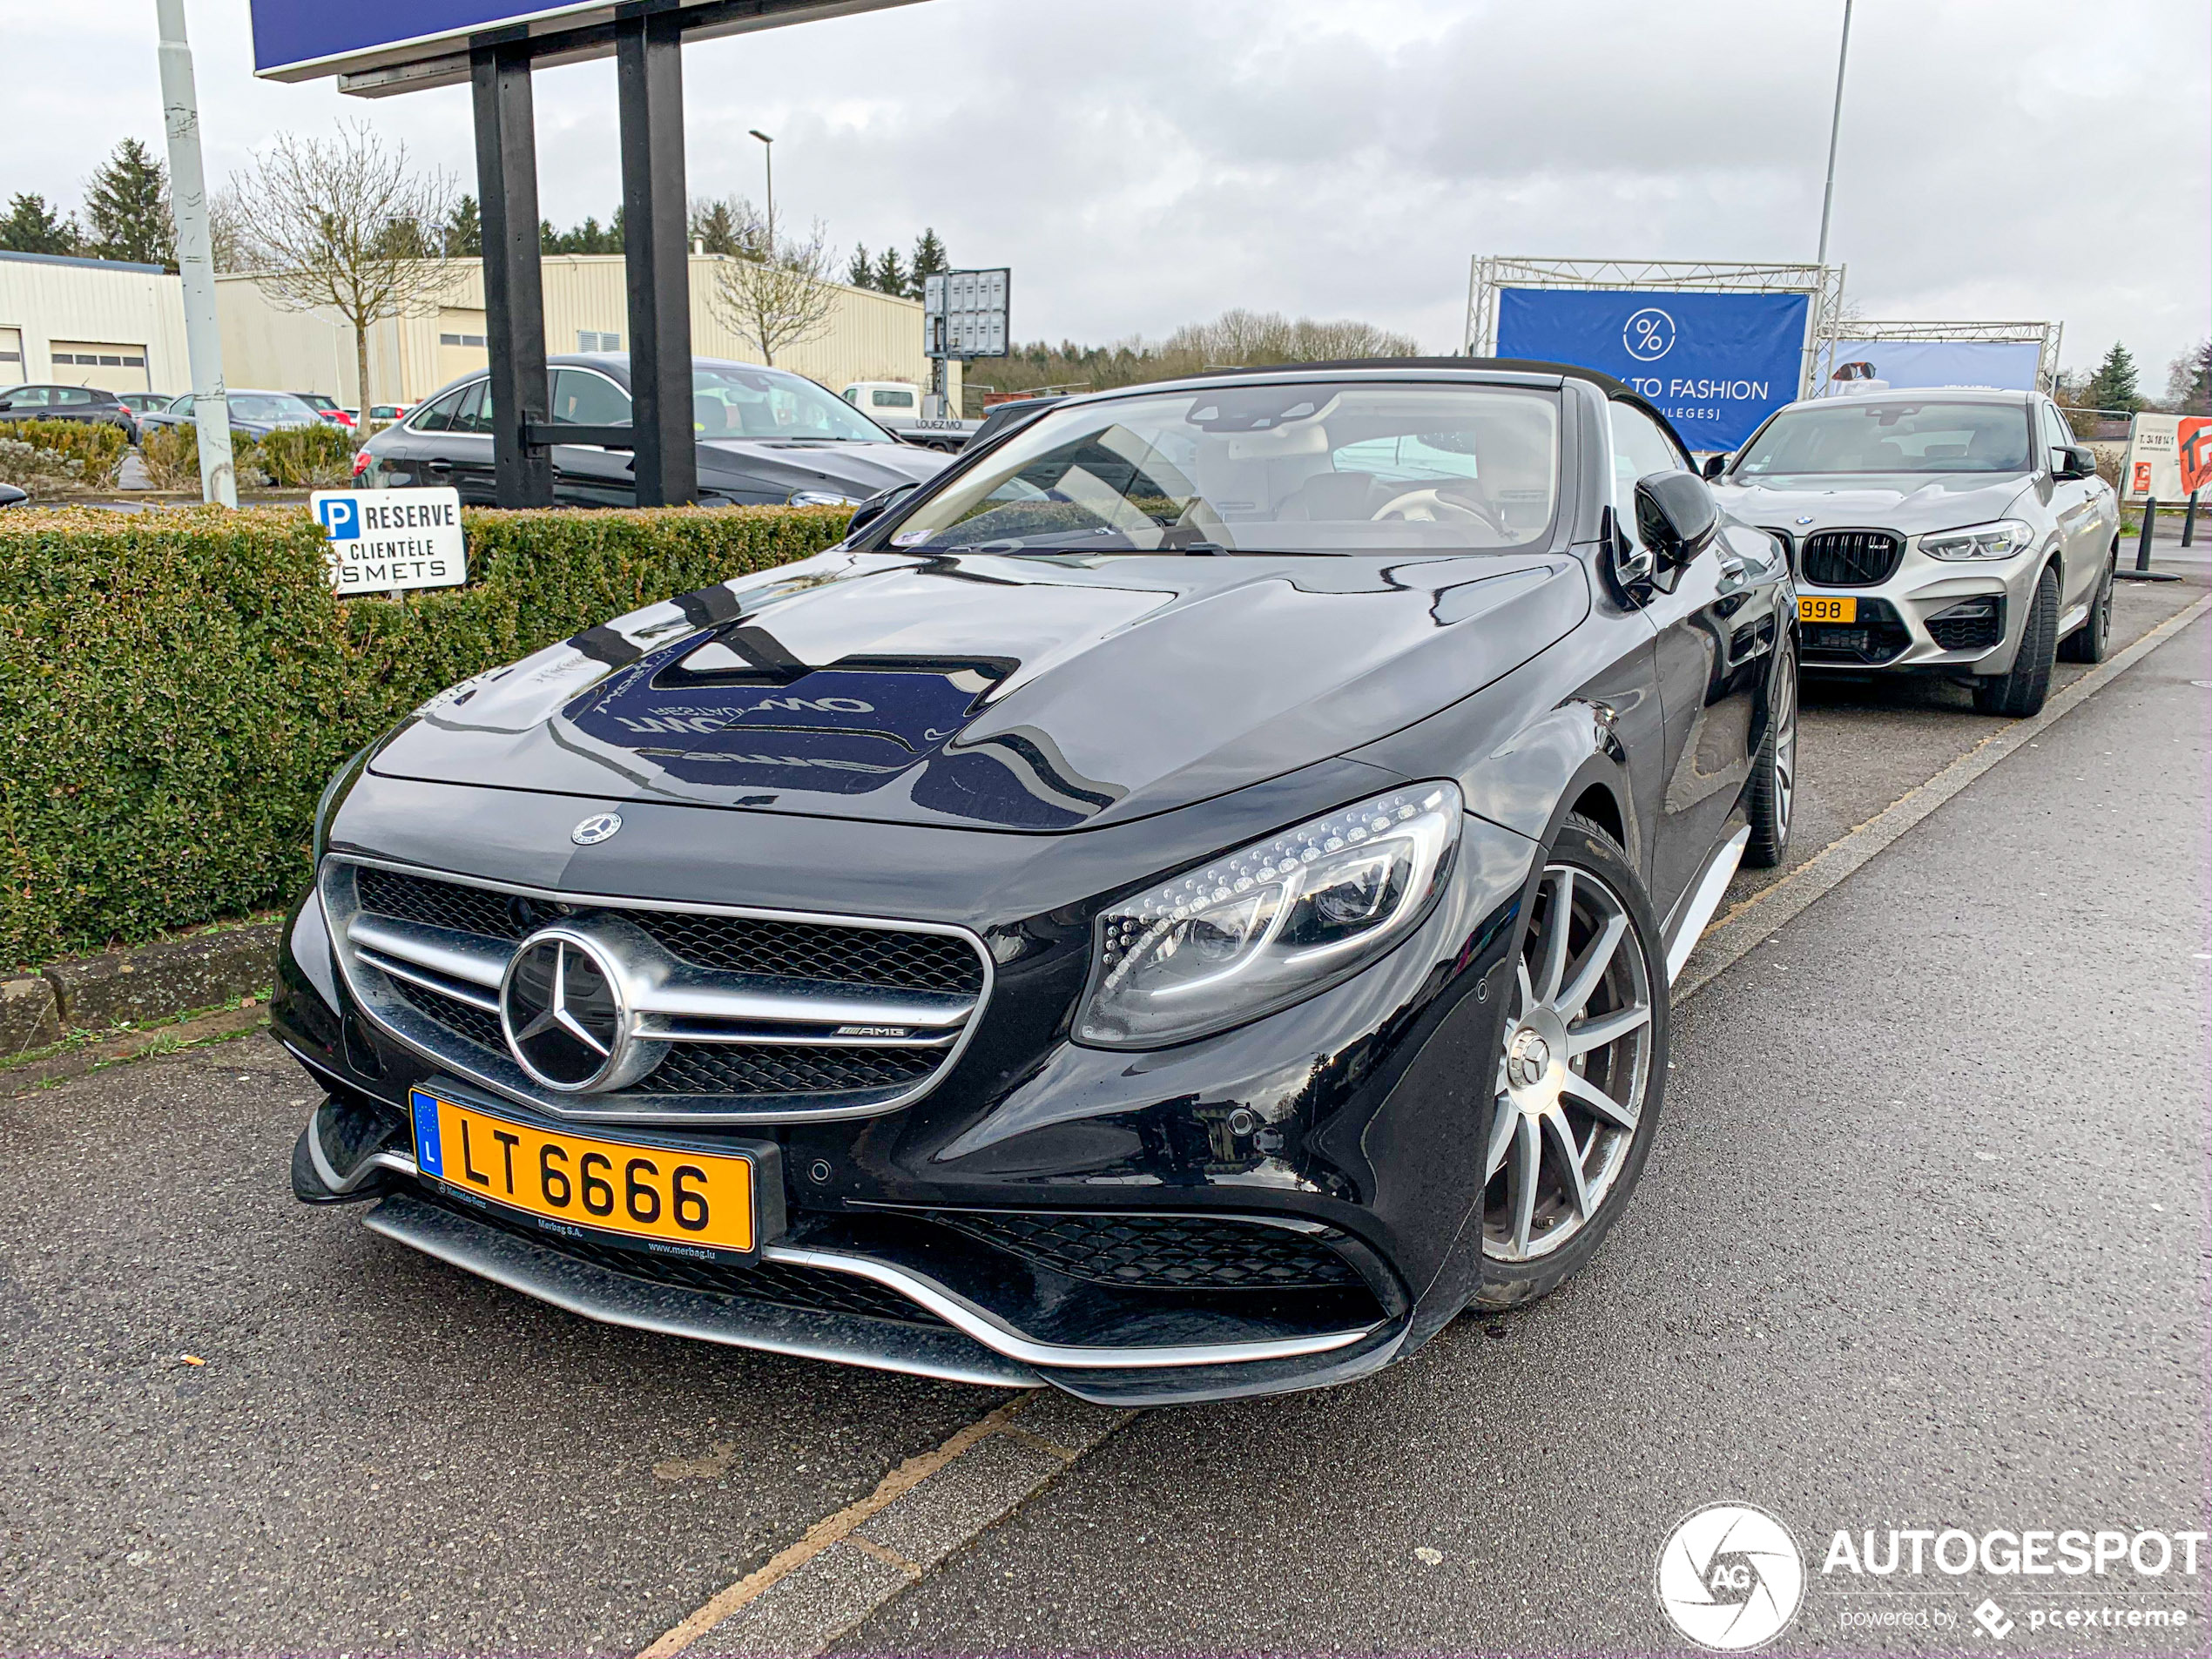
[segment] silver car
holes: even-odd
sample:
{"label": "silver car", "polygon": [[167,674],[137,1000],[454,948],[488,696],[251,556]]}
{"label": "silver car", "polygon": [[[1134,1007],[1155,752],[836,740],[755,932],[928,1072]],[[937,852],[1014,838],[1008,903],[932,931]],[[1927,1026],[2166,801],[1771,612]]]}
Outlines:
{"label": "silver car", "polygon": [[1861,671],[1932,671],[1969,682],[1982,711],[2027,717],[2043,707],[2055,658],[2096,663],[2107,653],[2119,519],[2116,499],[2057,407],[2042,395],[1948,388],[1803,400],[1777,411],[1738,452],[1706,466],[1724,511],[1777,535],[1791,553],[1798,583],[1803,667]]}

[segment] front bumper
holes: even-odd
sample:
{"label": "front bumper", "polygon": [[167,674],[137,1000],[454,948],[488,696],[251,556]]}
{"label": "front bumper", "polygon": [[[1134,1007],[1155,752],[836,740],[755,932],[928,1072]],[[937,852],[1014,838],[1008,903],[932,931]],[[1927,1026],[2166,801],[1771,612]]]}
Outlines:
{"label": "front bumper", "polygon": [[[1851,623],[1804,622],[1801,625],[1801,660],[1805,668],[1871,671],[1931,670],[1987,676],[2010,670],[2042,559],[2024,555],[2000,563],[1969,564],[1932,559],[1917,550],[1915,536],[1904,536],[1904,553],[1891,576],[1867,585],[1826,584],[1799,572],[1797,590],[1803,599],[1837,598],[1856,600],[1859,614]],[[1795,563],[1802,543],[1772,530],[1791,546]]]}
{"label": "front bumper", "polygon": [[[587,1317],[705,1339],[981,1383],[1052,1383],[1093,1401],[1150,1403],[1277,1392],[1347,1380],[1407,1352],[1463,1306],[1480,1262],[1459,1246],[1463,1221],[1480,1195],[1476,1088],[1505,1001],[1489,988],[1509,947],[1534,844],[1469,817],[1450,885],[1433,914],[1396,951],[1353,980],[1270,1018],[1177,1049],[1132,1055],[1068,1044],[1064,1019],[1088,959],[1089,918],[1055,911],[1072,956],[1007,968],[974,1047],[925,1098],[864,1120],[744,1128],[780,1145],[788,1231],[764,1244],[760,1277],[678,1270],[608,1240],[577,1244],[516,1214],[468,1203],[415,1169],[406,1103],[416,1086],[529,1116],[530,1103],[447,1074],[366,1016],[334,968],[320,904],[306,902],[289,927],[274,1018],[278,1032],[328,1091],[294,1156],[294,1190],[308,1202],[379,1199],[368,1224],[386,1237]],[[1006,927],[1041,935],[1036,916]]]}

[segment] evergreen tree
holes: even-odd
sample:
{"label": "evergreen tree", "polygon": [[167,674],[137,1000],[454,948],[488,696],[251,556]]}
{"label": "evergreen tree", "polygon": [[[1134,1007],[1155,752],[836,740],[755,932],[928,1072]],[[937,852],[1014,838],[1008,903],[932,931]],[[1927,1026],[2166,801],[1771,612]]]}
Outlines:
{"label": "evergreen tree", "polygon": [[765,228],[748,200],[734,195],[715,199],[694,199],[689,217],[689,231],[694,247],[709,254],[750,258],[761,258],[765,245]]}
{"label": "evergreen tree", "polygon": [[862,288],[873,288],[873,271],[868,250],[862,245],[857,245],[848,265],[846,280],[848,286]]}
{"label": "evergreen tree", "polygon": [[2145,408],[2137,383],[2137,370],[2131,355],[2122,343],[2115,341],[2105,356],[2087,388],[2087,401],[2090,407],[2102,410],[2134,413]]}
{"label": "evergreen tree", "polygon": [[2212,340],[2202,341],[2174,359],[2169,368],[2167,397],[2169,407],[2178,414],[2195,415],[2212,415]]}
{"label": "evergreen tree", "polygon": [[105,163],[88,180],[84,208],[89,225],[88,246],[98,258],[157,265],[175,269],[175,230],[169,203],[165,167],[136,137],[119,139]]}
{"label": "evergreen tree", "polygon": [[481,213],[476,199],[470,195],[462,195],[443,226],[443,253],[447,258],[478,258],[482,253]]}
{"label": "evergreen tree", "polygon": [[923,299],[925,278],[942,274],[951,267],[945,247],[934,229],[927,227],[914,246],[907,294],[916,300]]}
{"label": "evergreen tree", "polygon": [[872,287],[883,293],[903,296],[908,293],[908,275],[898,250],[892,246],[887,246],[877,260],[873,273]]}
{"label": "evergreen tree", "polygon": [[569,251],[563,246],[562,234],[557,232],[550,219],[541,218],[540,233],[541,253],[550,254]]}
{"label": "evergreen tree", "polygon": [[80,239],[74,217],[65,217],[48,206],[42,196],[32,192],[13,195],[7,215],[0,218],[0,250],[30,253],[73,254],[79,251]]}

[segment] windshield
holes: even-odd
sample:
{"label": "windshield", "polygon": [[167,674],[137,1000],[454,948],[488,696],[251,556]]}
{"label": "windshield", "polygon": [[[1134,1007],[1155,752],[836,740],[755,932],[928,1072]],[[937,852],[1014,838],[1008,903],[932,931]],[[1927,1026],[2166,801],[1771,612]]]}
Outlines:
{"label": "windshield", "polygon": [[1230,551],[1344,553],[1414,548],[1499,549],[1525,546],[1546,535],[1554,514],[1558,469],[1557,395],[1498,387],[1326,382],[1184,391],[1053,408],[1010,437],[977,469],[906,516],[890,539],[899,548],[1105,553],[1217,548]]}
{"label": "windshield", "polygon": [[1737,478],[1778,474],[1992,473],[2025,472],[2029,467],[2030,441],[2025,405],[1928,400],[1851,400],[1830,406],[1787,410],[1777,415],[1746,447],[1732,471]]}
{"label": "windshield", "polygon": [[693,374],[694,427],[702,440],[727,437],[873,443],[898,442],[891,435],[828,391],[798,376],[738,366],[695,367]]}
{"label": "windshield", "polygon": [[320,423],[320,417],[317,411],[300,398],[287,394],[233,392],[228,395],[228,411],[232,419],[275,425]]}

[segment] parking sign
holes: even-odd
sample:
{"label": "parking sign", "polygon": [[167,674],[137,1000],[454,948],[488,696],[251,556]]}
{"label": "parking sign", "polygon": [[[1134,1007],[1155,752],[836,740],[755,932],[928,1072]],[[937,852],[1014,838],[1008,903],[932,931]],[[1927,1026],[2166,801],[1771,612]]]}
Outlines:
{"label": "parking sign", "polygon": [[465,543],[460,522],[457,490],[448,487],[316,492],[311,496],[311,509],[327,536],[332,586],[340,596],[460,585],[467,580]]}

